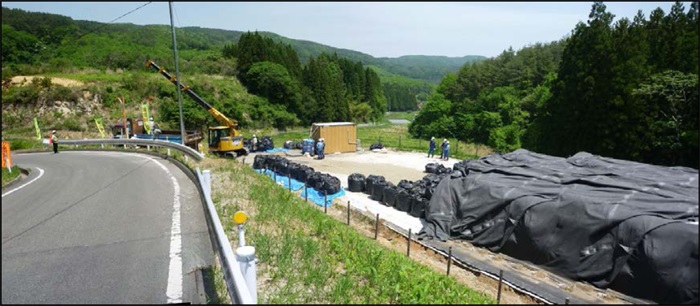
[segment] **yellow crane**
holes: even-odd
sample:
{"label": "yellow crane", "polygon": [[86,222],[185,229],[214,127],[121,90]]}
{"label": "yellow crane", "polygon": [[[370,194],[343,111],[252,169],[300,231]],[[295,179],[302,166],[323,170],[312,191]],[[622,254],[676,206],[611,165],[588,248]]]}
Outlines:
{"label": "yellow crane", "polygon": [[[189,87],[184,85],[180,82],[180,90],[184,92],[214,117],[222,126],[209,127],[208,134],[208,139],[209,151],[219,156],[235,158],[235,157],[248,154],[248,149],[244,147],[244,143],[243,138],[237,128],[239,123],[235,120],[229,118],[217,110],[192,91]],[[157,65],[151,60],[147,60],[145,65],[154,69],[177,86],[177,79],[162,68]]]}

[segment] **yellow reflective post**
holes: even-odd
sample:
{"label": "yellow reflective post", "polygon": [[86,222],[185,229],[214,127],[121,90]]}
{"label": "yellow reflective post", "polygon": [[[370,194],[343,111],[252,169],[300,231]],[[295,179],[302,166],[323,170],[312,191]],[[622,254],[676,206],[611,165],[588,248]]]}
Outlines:
{"label": "yellow reflective post", "polygon": [[244,212],[240,211],[239,211],[234,214],[233,219],[234,223],[236,224],[238,228],[239,240],[239,247],[245,247],[244,224],[247,220],[247,216]]}
{"label": "yellow reflective post", "polygon": [[247,216],[244,212],[240,211],[239,211],[235,213],[233,218],[234,222],[236,225],[240,225],[244,224],[247,220]]}

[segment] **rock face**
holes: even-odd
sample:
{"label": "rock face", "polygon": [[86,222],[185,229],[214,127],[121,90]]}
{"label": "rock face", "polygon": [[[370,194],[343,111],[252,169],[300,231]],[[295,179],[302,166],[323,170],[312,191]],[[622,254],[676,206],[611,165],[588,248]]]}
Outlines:
{"label": "rock face", "polygon": [[[34,117],[39,119],[41,124],[61,125],[60,122],[69,118],[84,128],[90,127],[92,118],[99,117],[109,120],[109,111],[103,108],[101,95],[93,93],[86,89],[79,89],[83,86],[82,82],[68,79],[56,78],[51,78],[51,82],[57,86],[63,86],[66,93],[61,95],[63,98],[57,99],[48,94],[43,90],[34,101],[24,102],[19,103],[15,102],[8,102],[3,99],[2,108],[3,117],[2,128],[4,129],[25,126],[31,123]],[[15,76],[7,87],[16,86],[25,86],[31,84],[33,79],[39,77],[35,76]],[[7,88],[3,88],[4,94]]]}
{"label": "rock face", "polygon": [[54,114],[59,113],[63,116],[81,115],[92,116],[101,112],[102,108],[101,96],[92,94],[88,91],[84,89],[82,97],[79,97],[77,101],[52,101],[40,97],[35,104],[3,104],[3,112],[15,113],[21,110],[29,111],[38,116]]}

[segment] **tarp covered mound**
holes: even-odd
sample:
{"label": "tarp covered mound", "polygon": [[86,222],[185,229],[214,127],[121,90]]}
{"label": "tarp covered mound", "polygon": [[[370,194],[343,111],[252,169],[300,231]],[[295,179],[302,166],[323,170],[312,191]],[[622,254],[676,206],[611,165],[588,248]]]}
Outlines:
{"label": "tarp covered mound", "polygon": [[443,179],[436,188],[425,211],[427,223],[418,235],[424,239],[466,239],[475,245],[535,263],[574,280],[587,281],[600,288],[610,288],[629,295],[662,303],[677,303],[698,304],[698,170],[682,167],[664,167],[597,156],[582,152],[568,158],[554,157],[521,149],[510,153],[489,155],[476,160],[466,160],[455,166],[467,176]]}

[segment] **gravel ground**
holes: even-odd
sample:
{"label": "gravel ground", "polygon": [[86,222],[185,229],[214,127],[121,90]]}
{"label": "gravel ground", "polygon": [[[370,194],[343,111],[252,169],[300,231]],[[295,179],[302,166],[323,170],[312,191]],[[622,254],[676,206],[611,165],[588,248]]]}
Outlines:
{"label": "gravel ground", "polygon": [[[365,211],[372,215],[380,214],[380,218],[387,220],[407,230],[410,229],[417,234],[423,227],[421,220],[406,213],[384,205],[374,200],[369,199],[369,195],[358,192],[351,192],[347,190],[348,184],[348,176],[356,172],[366,176],[373,175],[385,176],[386,180],[396,184],[403,179],[414,181],[423,178],[427,173],[423,172],[427,163],[439,163],[448,168],[452,168],[454,164],[460,161],[452,158],[447,161],[441,161],[438,157],[428,159],[427,154],[396,151],[384,149],[380,151],[363,151],[365,152],[327,154],[325,159],[320,160],[307,156],[302,156],[299,150],[291,150],[286,153],[274,153],[283,156],[295,163],[308,165],[318,171],[335,176],[340,179],[342,187],[346,190],[346,195],[337,199],[345,203],[350,200],[350,205],[360,211]],[[252,164],[256,154],[252,154],[246,158],[246,164]]]}

